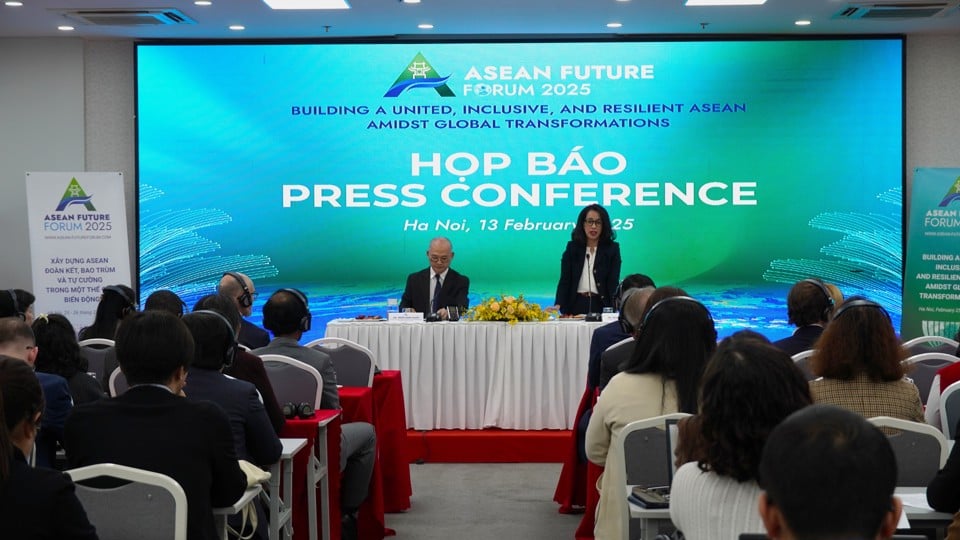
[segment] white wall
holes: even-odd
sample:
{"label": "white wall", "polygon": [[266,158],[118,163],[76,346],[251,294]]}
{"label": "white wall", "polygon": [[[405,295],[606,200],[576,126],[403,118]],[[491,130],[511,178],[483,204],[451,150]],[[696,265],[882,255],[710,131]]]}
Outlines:
{"label": "white wall", "polygon": [[[132,41],[87,41],[57,38],[53,39],[0,39],[0,255],[0,288],[30,288],[31,282],[24,182],[24,171],[121,171],[125,173],[128,220],[135,224],[135,166],[134,47]],[[906,151],[907,181],[911,182],[913,169],[920,166],[960,167],[960,33],[946,35],[910,36],[906,42]],[[131,225],[130,237],[131,261],[135,256],[135,230]]]}

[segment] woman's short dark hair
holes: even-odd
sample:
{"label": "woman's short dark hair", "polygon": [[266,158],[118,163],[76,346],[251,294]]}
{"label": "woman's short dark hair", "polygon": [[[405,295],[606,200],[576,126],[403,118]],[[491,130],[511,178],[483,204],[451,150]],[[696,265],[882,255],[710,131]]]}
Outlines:
{"label": "woman's short dark hair", "polygon": [[22,289],[14,289],[14,294],[16,298],[21,311],[26,312],[28,308],[34,304],[36,299],[34,295],[30,292]]}
{"label": "woman's short dark hair", "polygon": [[71,378],[79,372],[87,372],[88,361],[81,355],[74,328],[69,319],[60,314],[38,315],[32,325],[38,352],[35,364],[37,371],[59,375],[67,379]]}
{"label": "woman's short dark hair", "polygon": [[654,306],[647,312],[637,333],[634,351],[629,360],[622,365],[622,371],[630,373],[651,373],[661,375],[664,380],[674,380],[676,385],[679,411],[691,413],[696,412],[699,383],[705,365],[715,349],[717,335],[712,318],[707,308],[697,301],[687,297],[665,299],[654,304],[652,295],[648,303]]}
{"label": "woman's short dark hair", "polygon": [[180,318],[168,312],[156,310],[134,313],[122,321],[116,332],[116,355],[122,371],[129,384],[166,384],[180,367],[188,368],[194,356],[194,344],[192,335]]}
{"label": "woman's short dark hair", "polygon": [[607,245],[613,242],[616,238],[616,233],[613,229],[608,212],[600,204],[592,204],[583,208],[579,213],[575,227],[571,234],[571,239],[580,244],[586,244],[586,236],[584,232],[584,224],[588,213],[592,210],[598,213],[602,222],[602,227],[600,236],[598,241],[599,245]]}
{"label": "woman's short dark hair", "polygon": [[181,298],[173,291],[165,289],[161,289],[155,291],[148,296],[144,304],[144,310],[150,310],[159,309],[167,311],[178,316],[183,316],[185,305]]}
{"label": "woman's short dark hair", "polygon": [[[198,301],[193,312],[183,316],[182,320],[190,331],[194,339],[195,352],[192,365],[197,368],[211,370],[219,370],[232,360],[232,353],[228,352],[236,346],[236,330],[239,325],[239,314],[235,303],[229,297],[218,295],[210,295]],[[215,300],[219,297],[224,299],[228,304],[219,303]],[[226,316],[232,312],[233,322]],[[220,311],[225,308],[232,308],[226,310],[226,314]]]}
{"label": "woman's short dark hair", "polygon": [[25,419],[31,419],[37,412],[42,412],[44,403],[40,384],[32,368],[22,360],[0,355],[0,414],[4,422],[0,426],[0,475],[0,486],[8,477],[10,456],[13,450],[10,431]]}
{"label": "woman's short dark hair", "polygon": [[756,479],[764,444],[770,432],[784,419],[795,411],[812,403],[809,385],[804,375],[785,352],[767,343],[745,336],[724,338],[707,366],[701,381],[699,411],[702,442],[701,455],[696,456],[700,469],[731,477],[740,482]]}
{"label": "woman's short dark hair", "polygon": [[879,304],[855,296],[847,299],[836,311],[833,319],[825,328],[817,343],[817,347],[810,360],[811,371],[817,376],[842,380],[850,380],[861,374],[865,374],[873,381],[893,381],[901,379],[906,374],[901,362],[908,355],[898,339],[888,314]]}

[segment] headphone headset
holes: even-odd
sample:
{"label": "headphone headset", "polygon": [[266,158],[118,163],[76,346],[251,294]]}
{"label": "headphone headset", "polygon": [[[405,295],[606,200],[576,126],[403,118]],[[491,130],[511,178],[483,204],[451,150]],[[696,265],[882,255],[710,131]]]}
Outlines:
{"label": "headphone headset", "polygon": [[635,329],[633,324],[625,317],[625,308],[627,300],[635,294],[641,291],[641,288],[637,287],[632,287],[622,292],[622,299],[619,289],[622,285],[622,281],[615,298],[619,299],[619,306],[618,321],[622,330],[626,334],[633,335]]}
{"label": "headphone headset", "polygon": [[242,288],[242,294],[236,298],[239,304],[243,308],[251,307],[253,303],[253,295],[247,286],[243,278],[238,274],[234,272],[225,272],[222,276],[229,276],[235,280]]}
{"label": "headphone headset", "polygon": [[285,418],[290,419],[296,418],[305,419],[311,418],[314,414],[314,407],[309,403],[304,402],[302,403],[296,404],[289,402],[282,405],[282,411]]}
{"label": "headphone headset", "polygon": [[834,307],[834,301],[833,297],[823,282],[819,279],[807,278],[809,279],[804,279],[799,283],[810,283],[817,287],[824,295],[827,303],[822,315],[822,320],[829,320]]}
{"label": "headphone headset", "polygon": [[700,301],[688,296],[675,296],[662,299],[653,305],[646,313],[637,331],[637,340],[647,326],[654,313],[658,310],[659,307],[665,304],[673,302],[690,302],[699,306],[703,309],[712,325],[713,323],[712,316],[707,308]]}
{"label": "headphone headset", "polygon": [[114,285],[102,287],[102,293],[112,292],[118,295],[126,301],[127,305],[122,310],[120,316],[122,318],[126,317],[130,313],[136,311],[137,308],[135,300],[129,296],[127,292],[121,287]]}
{"label": "headphone headset", "polygon": [[305,315],[300,319],[299,326],[299,330],[305,332],[310,330],[312,319],[307,299],[301,291],[291,288],[282,288],[276,292],[285,292],[292,295],[298,299],[304,310]]}
{"label": "headphone headset", "polygon": [[212,310],[200,309],[202,310],[196,310],[191,313],[184,315],[185,318],[197,314],[207,314],[212,315],[221,320],[227,328],[227,332],[229,343],[227,348],[224,353],[223,363],[223,367],[230,367],[234,360],[238,346],[234,328],[226,317],[220,313]]}
{"label": "headphone headset", "polygon": [[832,320],[835,320],[847,311],[856,308],[869,308],[878,309],[889,319],[890,317],[887,311],[880,304],[864,298],[852,298],[840,306],[840,307],[833,315]]}
{"label": "headphone headset", "polygon": [[15,289],[7,289],[6,291],[9,295],[11,299],[13,308],[14,308],[15,316],[19,317],[21,320],[25,320],[25,313],[21,310],[18,299],[16,293]]}

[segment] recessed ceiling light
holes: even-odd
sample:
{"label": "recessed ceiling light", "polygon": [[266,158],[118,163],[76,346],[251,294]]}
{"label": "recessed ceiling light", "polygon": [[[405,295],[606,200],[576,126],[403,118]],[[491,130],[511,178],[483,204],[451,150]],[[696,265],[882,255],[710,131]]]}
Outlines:
{"label": "recessed ceiling light", "polygon": [[608,23],[605,25],[609,28],[620,28],[622,27],[622,23],[616,22],[610,22],[612,23]]}
{"label": "recessed ceiling light", "polygon": [[434,28],[434,25],[427,23],[422,23],[418,25],[419,30],[420,29],[428,30]]}
{"label": "recessed ceiling light", "polygon": [[230,25],[228,28],[233,31],[240,31],[245,30],[245,26],[241,25]]}
{"label": "recessed ceiling light", "polygon": [[23,6],[23,3],[19,1],[6,1],[4,4],[9,7],[19,7]]}
{"label": "recessed ceiling light", "polygon": [[263,0],[271,9],[278,10],[325,10],[350,9],[350,6],[346,0]]}
{"label": "recessed ceiling light", "polygon": [[195,3],[194,4],[198,6],[208,6],[212,5],[212,1],[208,0],[197,0],[193,2]]}
{"label": "recessed ceiling light", "polygon": [[762,5],[766,3],[766,0],[686,0],[685,5],[688,6],[734,6],[757,5]]}
{"label": "recessed ceiling light", "polygon": [[62,25],[57,27],[59,31],[73,31],[75,28],[72,26],[66,25]]}
{"label": "recessed ceiling light", "polygon": [[797,20],[796,22],[795,20],[795,25],[800,26],[807,26],[811,25],[811,21],[809,20]]}
{"label": "recessed ceiling light", "polygon": [[400,0],[401,3],[408,4],[417,4],[421,3],[421,0]]}

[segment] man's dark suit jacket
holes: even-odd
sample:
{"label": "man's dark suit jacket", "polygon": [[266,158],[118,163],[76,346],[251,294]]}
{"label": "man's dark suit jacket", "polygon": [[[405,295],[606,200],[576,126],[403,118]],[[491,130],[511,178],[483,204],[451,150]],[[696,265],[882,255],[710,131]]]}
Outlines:
{"label": "man's dark suit jacket", "polygon": [[278,461],[282,450],[279,437],[273,429],[257,390],[252,383],[227,377],[218,371],[194,367],[190,370],[184,392],[190,400],[204,400],[216,403],[227,413],[238,457],[264,467],[268,466]]}
{"label": "man's dark suit jacket", "polygon": [[132,387],[120,396],[78,406],[68,420],[65,429],[65,444],[68,466],[72,468],[99,463],[115,463],[157,472],[172,477],[184,489],[188,504],[188,540],[213,540],[217,537],[211,508],[232,505],[246,491],[246,475],[239,467],[229,423],[224,411],[211,402],[194,401],[175,395],[161,387],[146,385]]}
{"label": "man's dark suit jacket", "polygon": [[774,346],[782,350],[791,356],[807,350],[813,349],[815,343],[819,338],[823,331],[822,326],[812,325],[800,327],[789,337],[773,342]]}
{"label": "man's dark suit jacket", "polygon": [[[432,269],[428,268],[408,275],[405,289],[400,302],[399,309],[413,308],[418,313],[431,313],[430,281],[432,277]],[[456,306],[462,310],[468,307],[469,280],[467,276],[460,274],[452,269],[449,269],[442,285],[439,298],[439,305],[441,309],[450,306]]]}
{"label": "man's dark suit jacket", "polygon": [[225,374],[238,379],[252,383],[260,393],[267,413],[275,432],[279,435],[285,424],[285,418],[273,388],[260,358],[247,351],[237,350],[232,366],[224,369]]}
{"label": "man's dark suit jacket", "polygon": [[251,349],[254,349],[266,346],[270,341],[270,334],[265,330],[246,320],[241,318],[241,326],[238,338],[239,343]]}
{"label": "man's dark suit jacket", "polygon": [[588,363],[588,377],[587,382],[588,388],[592,391],[600,386],[601,368],[601,355],[608,347],[632,336],[624,332],[621,324],[618,320],[599,327],[594,330],[590,343],[590,349]]}
{"label": "man's dark suit jacket", "polygon": [[95,540],[97,535],[75,493],[74,484],[65,473],[49,469],[30,467],[19,449],[15,447],[9,463],[10,472],[7,482],[0,491],[0,539],[63,540]]}
{"label": "man's dark suit jacket", "polygon": [[[586,245],[569,240],[561,259],[561,271],[556,293],[555,302],[562,314],[573,314],[572,309],[576,302],[578,285],[585,261]],[[593,277],[600,297],[596,312],[600,312],[602,307],[614,307],[614,294],[618,285],[621,266],[621,257],[618,243],[614,242],[610,244],[598,246],[596,252],[596,257],[593,263]]]}
{"label": "man's dark suit jacket", "polygon": [[36,464],[41,467],[54,468],[58,443],[62,443],[65,423],[69,414],[73,407],[73,402],[68,381],[64,378],[58,375],[41,372],[35,372],[42,388],[45,402],[41,423],[41,427],[36,440]]}

